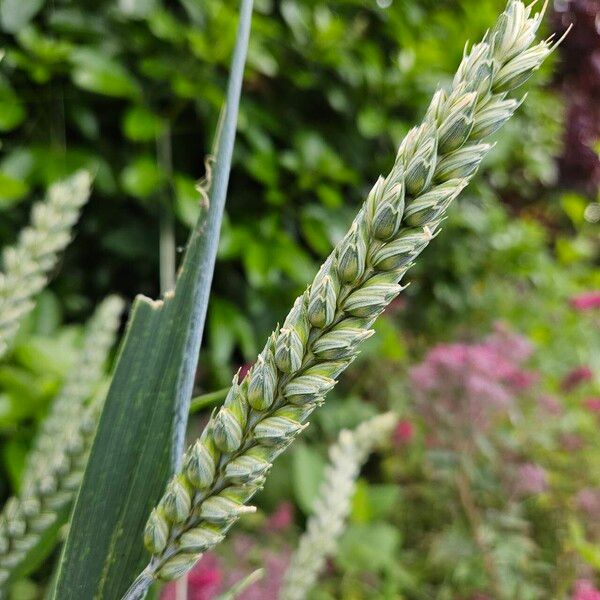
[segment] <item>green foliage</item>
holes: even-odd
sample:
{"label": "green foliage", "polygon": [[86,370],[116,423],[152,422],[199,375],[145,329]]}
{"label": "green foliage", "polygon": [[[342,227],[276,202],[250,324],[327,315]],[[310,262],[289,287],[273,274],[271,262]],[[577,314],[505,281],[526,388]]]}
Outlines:
{"label": "green foliage", "polygon": [[[128,298],[140,291],[155,297],[158,289],[157,217],[166,203],[177,219],[177,242],[182,244],[201,211],[194,182],[204,175],[203,161],[224,95],[227,62],[234,44],[236,3],[232,0],[69,3],[5,0],[0,8],[4,59],[0,64],[0,246],[11,244],[26,221],[30,197],[55,180],[83,166],[96,174],[94,196],[57,276],[20,331],[13,352],[0,365],[0,496],[18,491],[24,460],[34,431],[76,357],[81,341],[79,322],[105,293],[117,291]],[[247,66],[230,196],[222,236],[197,391],[214,390],[228,383],[233,370],[255,357],[258,345],[314,273],[319,262],[342,237],[369,182],[388,169],[396,142],[423,113],[426,101],[439,82],[444,84],[460,59],[465,38],[478,39],[504,4],[504,0],[409,0],[381,8],[384,2],[258,0]],[[594,432],[594,421],[581,407],[585,398],[598,392],[592,383],[565,399],[559,383],[570,368],[586,363],[598,374],[597,321],[574,311],[567,301],[576,293],[600,288],[596,259],[598,248],[590,216],[594,205],[574,191],[556,191],[555,155],[560,151],[562,108],[558,95],[549,88],[534,92],[502,134],[473,186],[443,226],[444,231],[416,265],[404,304],[396,304],[384,315],[365,351],[303,437],[313,456],[339,432],[388,407],[409,415],[412,401],[403,377],[409,363],[438,341],[477,337],[500,318],[537,342],[534,364],[542,370],[543,387],[563,398],[569,410],[551,429],[533,418],[526,431],[537,440],[524,446],[538,461],[553,463],[554,494],[527,503],[525,513],[503,515],[499,552],[527,564],[530,558],[522,524],[530,526],[543,550],[544,572],[536,581],[557,582],[549,597],[567,598],[581,561],[598,576],[596,536],[573,506],[576,481],[598,486],[598,447],[566,451],[561,436]],[[426,432],[418,427],[413,445],[371,462],[358,484],[350,526],[333,569],[314,598],[395,598],[451,600],[484,590],[485,581],[473,542],[451,494],[423,466],[428,455]],[[297,457],[282,456],[258,502],[266,511],[295,496],[304,481]],[[12,594],[20,600],[40,597],[50,572],[48,565],[35,580],[18,581]],[[173,175],[157,163],[156,137],[172,132]],[[261,513],[247,527],[262,540]],[[488,474],[481,472],[484,505],[490,499]],[[360,541],[386,551],[365,557]],[[541,79],[552,81],[549,66]],[[523,599],[536,591],[520,589]]]}

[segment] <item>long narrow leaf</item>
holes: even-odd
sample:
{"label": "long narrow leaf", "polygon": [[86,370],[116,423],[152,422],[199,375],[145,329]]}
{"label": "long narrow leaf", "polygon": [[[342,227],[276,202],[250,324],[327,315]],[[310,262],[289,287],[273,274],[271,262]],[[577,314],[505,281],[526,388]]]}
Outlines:
{"label": "long narrow leaf", "polygon": [[225,113],[215,168],[208,213],[205,221],[199,222],[191,236],[175,290],[160,302],[139,296],[134,304],[112,382],[71,522],[70,532],[60,561],[52,597],[59,600],[118,599],[124,593],[144,562],[141,538],[148,511],[158,499],[173,468],[179,459],[207,307],[229,175],[250,25],[252,0],[243,0],[227,95]]}

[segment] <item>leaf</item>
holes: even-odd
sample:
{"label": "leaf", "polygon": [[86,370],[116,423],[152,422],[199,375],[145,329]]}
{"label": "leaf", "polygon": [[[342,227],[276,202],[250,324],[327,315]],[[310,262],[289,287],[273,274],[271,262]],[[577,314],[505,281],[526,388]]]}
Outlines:
{"label": "leaf", "polygon": [[160,187],[164,184],[166,179],[165,175],[151,156],[139,156],[127,165],[121,174],[121,182],[125,190],[130,194],[140,199],[146,199],[156,193]]}
{"label": "leaf", "polygon": [[350,525],[340,540],[338,555],[336,560],[343,569],[352,572],[379,572],[386,569],[395,567],[397,551],[400,541],[400,532],[393,526],[383,521],[366,525]]}
{"label": "leaf", "polygon": [[0,4],[0,20],[3,30],[10,33],[14,33],[19,31],[23,27],[31,20],[44,5],[44,0],[3,0]]}
{"label": "leaf", "polygon": [[125,134],[130,140],[139,142],[146,141],[154,141],[165,129],[165,122],[157,115],[147,108],[142,106],[134,106],[126,111],[123,121],[123,130]]}
{"label": "leaf", "polygon": [[72,73],[73,82],[84,90],[115,97],[123,97],[138,98],[141,94],[141,89],[138,82],[120,62],[104,54],[101,50],[89,47],[76,50],[70,55],[74,66]]}
{"label": "leaf", "polygon": [[292,473],[294,494],[296,501],[305,514],[310,514],[312,512],[315,499],[318,495],[318,490],[322,481],[326,462],[322,456],[315,450],[305,444],[298,444],[294,449],[292,455]]}
{"label": "leaf", "polygon": [[251,0],[244,0],[240,13],[239,30],[233,57],[221,137],[214,171],[209,210],[205,221],[199,222],[191,235],[175,290],[162,301],[153,301],[141,295],[136,299],[118,358],[113,378],[74,511],[66,543],[60,560],[51,598],[65,600],[93,599],[118,600],[127,589],[148,558],[142,543],[142,531],[151,507],[158,502],[170,474],[177,468],[182,452],[183,438],[206,312],[229,176],[252,8]]}
{"label": "leaf", "polygon": [[13,205],[26,196],[29,191],[29,187],[26,182],[14,178],[0,171],[0,208],[5,208]]}
{"label": "leaf", "polygon": [[20,125],[24,120],[26,116],[26,112],[23,103],[10,84],[7,79],[0,75],[0,131],[9,131]]}

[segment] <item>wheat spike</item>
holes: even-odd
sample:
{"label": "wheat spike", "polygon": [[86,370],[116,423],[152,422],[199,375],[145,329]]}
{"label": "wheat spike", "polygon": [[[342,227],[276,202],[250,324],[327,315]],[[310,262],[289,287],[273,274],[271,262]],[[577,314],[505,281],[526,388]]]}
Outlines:
{"label": "wheat spike", "polygon": [[325,471],[324,479],[313,507],[313,513],[308,522],[304,533],[286,571],[280,595],[280,600],[302,600],[307,597],[327,559],[333,555],[339,538],[343,532],[349,513],[358,475],[361,467],[375,447],[387,439],[396,421],[396,417],[392,412],[374,417],[363,423],[353,431],[345,430],[341,432],[337,441],[329,450],[330,462]]}
{"label": "wheat spike", "polygon": [[87,328],[83,349],[66,382],[61,393],[56,398],[47,420],[38,435],[38,439],[28,460],[21,494],[8,500],[0,517],[0,598],[4,597],[8,584],[26,565],[31,552],[37,548],[46,533],[66,520],[69,508],[81,481],[106,390],[101,387],[107,355],[114,342],[123,306],[122,300],[114,296],[107,298],[97,309]]}
{"label": "wheat spike", "polygon": [[30,225],[22,230],[15,245],[4,249],[3,254],[3,271],[0,275],[0,357],[5,354],[14,338],[23,319],[33,309],[35,296],[45,287],[49,274],[56,264],[59,255],[71,240],[73,226],[78,218],[82,207],[89,197],[91,179],[89,173],[80,171],[64,181],[52,185],[45,200],[34,205],[31,214]]}
{"label": "wheat spike", "polygon": [[541,17],[519,1],[512,1],[483,41],[465,53],[450,90],[436,92],[422,124],[409,132],[400,147],[390,175],[377,181],[346,235],[326,261],[305,293],[298,298],[283,325],[273,333],[252,369],[241,383],[236,375],[223,407],[211,418],[202,435],[185,454],[182,471],[173,477],[160,503],[150,514],[145,533],[145,544],[152,556],[149,563],[124,597],[128,600],[139,598],[153,579],[176,579],[192,568],[203,552],[217,544],[241,515],[254,510],[245,503],[261,488],[272,462],[307,425],[307,418],[334,385],[338,376],[355,358],[359,344],[372,334],[371,324],[402,289],[399,281],[436,233],[448,207],[473,176],[490,145],[484,140],[509,119],[520,103],[507,97],[509,91],[523,83],[553,50],[549,39],[532,46]]}

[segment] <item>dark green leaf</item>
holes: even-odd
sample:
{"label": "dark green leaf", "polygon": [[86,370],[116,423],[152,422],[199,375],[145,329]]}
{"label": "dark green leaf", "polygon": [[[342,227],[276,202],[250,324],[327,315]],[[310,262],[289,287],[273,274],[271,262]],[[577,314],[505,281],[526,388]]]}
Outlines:
{"label": "dark green leaf", "polygon": [[138,296],[135,302],[77,501],[52,594],[55,600],[102,598],[106,600],[119,600],[148,558],[142,544],[142,531],[150,510],[160,497],[170,473],[177,468],[182,452],[185,428],[214,267],[220,226],[225,202],[251,18],[251,0],[243,0],[239,31],[233,58],[223,125],[214,172],[210,208],[205,221],[198,223],[191,236],[175,290],[161,302]]}

